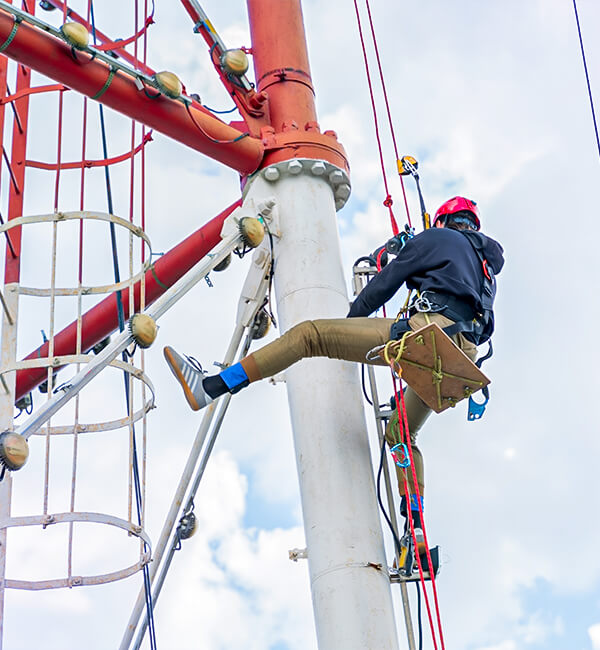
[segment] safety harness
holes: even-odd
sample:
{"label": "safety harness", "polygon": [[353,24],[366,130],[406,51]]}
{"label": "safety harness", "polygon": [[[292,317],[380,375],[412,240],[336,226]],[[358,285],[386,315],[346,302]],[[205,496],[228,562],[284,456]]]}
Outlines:
{"label": "safety harness", "polygon": [[[481,311],[476,311],[463,301],[448,294],[427,290],[419,293],[412,301],[405,316],[397,319],[391,327],[390,334],[392,339],[400,339],[406,332],[411,331],[409,324],[410,317],[417,313],[438,313],[455,322],[442,329],[450,337],[460,333],[476,345],[488,342],[488,352],[475,363],[480,368],[483,362],[492,356],[493,350],[491,338],[494,328],[493,304],[496,293],[496,281],[494,273],[483,253],[482,249],[477,238],[470,236],[469,231],[459,231],[468,239],[480,262],[482,270],[482,282],[480,292]],[[482,404],[469,397],[468,420],[481,419],[489,399],[489,391],[487,387],[482,389],[485,400]]]}

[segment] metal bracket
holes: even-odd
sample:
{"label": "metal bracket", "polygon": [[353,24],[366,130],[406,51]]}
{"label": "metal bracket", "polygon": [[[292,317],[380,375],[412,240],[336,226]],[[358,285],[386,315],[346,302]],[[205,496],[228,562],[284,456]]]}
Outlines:
{"label": "metal bracket", "polygon": [[308,559],[308,552],[307,548],[301,549],[295,548],[288,551],[289,559],[294,562],[296,562],[300,559]]}

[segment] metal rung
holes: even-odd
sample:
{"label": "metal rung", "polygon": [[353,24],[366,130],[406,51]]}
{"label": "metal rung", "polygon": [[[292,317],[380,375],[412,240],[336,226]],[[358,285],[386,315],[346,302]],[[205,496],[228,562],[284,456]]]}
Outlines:
{"label": "metal rung", "polygon": [[[70,380],[69,388],[56,394],[32,414],[23,424],[15,428],[15,432],[20,434],[27,439],[34,433],[55,413],[77,394],[104,368],[133,342],[133,337],[128,327]],[[243,243],[235,210],[224,223],[222,234],[223,238],[211,255],[206,256],[174,284],[144,312],[156,320],[164,314],[229,254]]]}
{"label": "metal rung", "polygon": [[[418,571],[413,573],[411,576],[405,576],[400,573],[399,569],[393,568],[389,568],[389,578],[391,584],[398,584],[412,582],[420,582],[420,575]],[[424,571],[423,574],[424,580],[431,580],[431,577],[429,571]]]}

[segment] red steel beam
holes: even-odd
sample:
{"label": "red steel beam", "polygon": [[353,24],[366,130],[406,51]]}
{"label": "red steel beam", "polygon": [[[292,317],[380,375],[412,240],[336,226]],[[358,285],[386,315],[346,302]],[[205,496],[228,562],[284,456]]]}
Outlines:
{"label": "red steel beam", "polygon": [[333,131],[321,133],[318,125],[300,0],[247,0],[255,75],[259,96],[268,95],[271,126],[261,129],[266,150],[261,168],[293,158],[308,158],[327,161],[347,171],[349,166],[346,154]]}
{"label": "red steel beam", "polygon": [[[242,201],[237,201],[160,258],[145,275],[145,306],[151,304],[221,241],[220,233],[225,219]],[[81,349],[88,350],[108,336],[118,328],[117,295],[113,293],[82,316]],[[16,401],[47,379],[47,368],[19,369],[16,374]],[[77,337],[77,322],[75,321],[54,336],[54,356],[75,354]],[[49,343],[46,342],[24,359],[47,358]],[[122,291],[122,299],[125,318],[129,318],[129,289]],[[134,308],[137,312],[140,307],[140,281],[134,285]]]}
{"label": "red steel beam", "polygon": [[[13,106],[18,117],[13,120],[12,150],[10,159],[11,177],[15,179],[10,184],[8,207],[8,220],[14,219],[23,215],[27,141],[27,134],[29,114],[29,101],[30,97],[26,92],[31,86],[31,70],[19,65],[17,71],[16,93],[23,93],[22,97],[14,102]],[[20,276],[20,258],[22,239],[22,231],[20,226],[10,230],[10,236],[15,255],[7,248],[5,262],[5,284],[19,282]]]}
{"label": "red steel beam", "polygon": [[[152,69],[122,47],[119,47],[118,41],[113,51],[121,58],[129,63],[135,68],[144,72],[150,76],[155,72]],[[68,18],[85,26],[91,34],[93,29],[91,24],[82,16],[69,7],[67,7],[67,12]],[[95,31],[97,39],[102,43],[112,43],[113,39],[110,38],[96,27]],[[65,4],[60,0],[49,0],[51,5],[63,12]]]}
{"label": "red steel beam", "polygon": [[[262,127],[269,125],[268,104],[268,94],[261,92],[256,92],[254,88],[246,89],[233,83],[219,63],[219,58],[222,53],[219,48],[215,49],[216,43],[213,39],[214,31],[209,31],[209,26],[198,31],[209,47],[209,55],[216,71],[222,83],[230,95],[252,134],[259,134]],[[191,0],[181,0],[182,4],[196,25],[202,19]],[[211,24],[210,29],[215,30]]]}
{"label": "red steel beam", "polygon": [[284,130],[285,124],[295,121],[300,129],[304,129],[306,123],[315,122],[317,118],[304,29],[300,0],[290,0],[275,2],[271,0],[247,0],[252,44],[253,59],[258,92],[268,91],[270,108],[271,124],[277,132]]}
{"label": "red steel beam", "polygon": [[[96,97],[101,103],[170,137],[246,175],[256,170],[262,161],[264,148],[261,140],[244,134],[219,120],[196,103],[187,108],[181,102],[161,96],[151,98],[137,88],[133,78],[117,71],[109,86],[105,89],[111,70],[104,62],[92,59],[88,53],[73,54],[71,47],[61,40],[23,21],[19,26],[13,39],[4,51],[5,55],[91,98]],[[6,42],[14,26],[13,15],[0,10],[0,42]]]}

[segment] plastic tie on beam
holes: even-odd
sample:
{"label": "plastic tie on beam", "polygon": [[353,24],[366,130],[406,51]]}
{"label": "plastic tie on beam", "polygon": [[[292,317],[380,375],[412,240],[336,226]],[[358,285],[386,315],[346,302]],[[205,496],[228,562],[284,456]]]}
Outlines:
{"label": "plastic tie on beam", "polygon": [[19,26],[22,21],[22,18],[18,16],[14,16],[14,24],[11,31],[9,35],[5,41],[0,47],[0,52],[5,51],[9,47],[13,40],[17,32]]}

